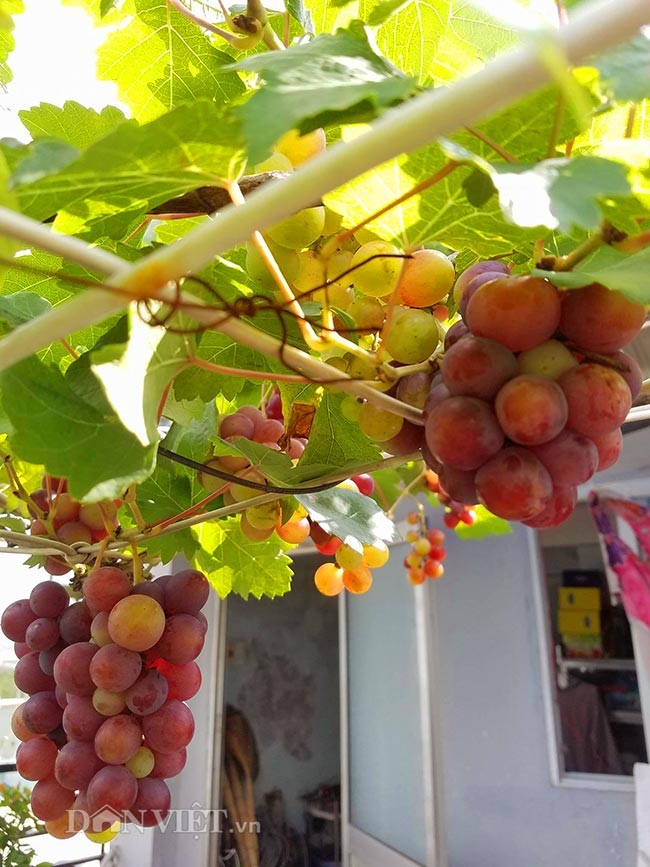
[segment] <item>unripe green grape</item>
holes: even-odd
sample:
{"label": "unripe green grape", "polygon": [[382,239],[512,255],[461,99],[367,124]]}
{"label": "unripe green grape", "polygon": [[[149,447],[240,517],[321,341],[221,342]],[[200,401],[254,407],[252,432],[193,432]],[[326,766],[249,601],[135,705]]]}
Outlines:
{"label": "unripe green grape", "polygon": [[[213,493],[224,485],[224,481],[216,476],[199,471],[198,476],[199,483],[204,489],[210,493]],[[222,470],[223,468],[218,459],[211,459],[205,462],[205,466]]]}
{"label": "unripe green grape", "polygon": [[149,776],[155,764],[155,758],[153,752],[148,748],[143,746],[138,749],[134,756],[125,763],[125,767],[131,772],[136,779],[140,779]]}
{"label": "unripe green grape", "polygon": [[[360,266],[353,272],[354,286],[362,294],[376,298],[390,295],[396,287],[399,279],[404,259],[398,257],[400,252],[394,245],[384,241],[372,241],[361,246],[352,258],[352,266]],[[369,261],[374,256],[380,256]]]}
{"label": "unripe green grape", "polygon": [[313,291],[318,287],[322,287],[326,280],[325,265],[318,253],[310,250],[306,250],[297,254],[299,266],[298,274],[292,281],[300,296],[310,293],[307,297],[308,300],[318,301],[318,291]]}
{"label": "unripe green grape", "polygon": [[341,414],[349,421],[354,422],[358,422],[363,403],[357,398],[351,395],[344,397],[341,403]]}
{"label": "unripe green grape", "polygon": [[295,167],[318,155],[326,149],[326,137],[323,129],[319,128],[311,132],[301,135],[294,129],[288,131],[275,143],[275,150],[286,156]]}
{"label": "unripe green grape", "polygon": [[[253,488],[237,484],[233,484],[229,490],[232,498],[237,502],[241,502],[259,496],[262,492]],[[238,477],[261,484],[265,483],[266,480],[262,474],[254,470],[247,470],[236,473]]]}
{"label": "unripe green grape", "polygon": [[439,343],[440,335],[435,318],[427,311],[403,307],[396,307],[386,330],[384,345],[389,354],[397,361],[407,364],[418,363],[430,357]]}
{"label": "unripe green grape", "polygon": [[[246,242],[246,270],[249,276],[265,288],[276,289],[276,284],[270,271],[253,242]],[[290,283],[299,275],[300,265],[297,252],[293,250],[289,250],[267,240],[269,249],[286,280]]]}
{"label": "unripe green grape", "polygon": [[383,325],[385,317],[385,308],[378,299],[362,295],[354,299],[347,311],[354,321],[356,326],[363,331],[377,331],[381,329]]}
{"label": "unripe green grape", "polygon": [[[347,271],[351,266],[354,255],[351,251],[344,249],[339,249],[327,259],[326,270],[326,275],[329,280],[334,281],[338,279],[340,275]],[[345,276],[342,280],[346,285],[352,285],[354,282],[354,272]]]}
{"label": "unripe green grape", "polygon": [[336,551],[335,558],[338,565],[343,569],[355,569],[362,565],[363,555],[362,551],[360,551],[346,544],[342,544]]}
{"label": "unripe green grape", "polygon": [[520,374],[524,374],[542,376],[557,380],[566,372],[578,364],[577,360],[564,344],[557,340],[551,339],[529,350],[520,353],[517,359]]}
{"label": "unripe green grape", "polygon": [[257,164],[254,168],[255,173],[260,173],[276,171],[283,171],[281,172],[293,171],[293,165],[286,155],[278,151],[274,151],[267,159]]}
{"label": "unripe green grape", "polygon": [[92,699],[93,706],[96,711],[106,717],[114,716],[121,713],[127,704],[123,693],[117,693],[98,688],[94,693]]}
{"label": "unripe green grape", "polygon": [[362,405],[360,409],[358,421],[360,429],[371,439],[377,442],[385,442],[396,436],[402,428],[403,424],[403,418],[385,410],[378,408],[373,404],[369,402]]}
{"label": "unripe green grape", "polygon": [[324,206],[318,206],[305,209],[281,221],[267,231],[268,237],[278,245],[293,250],[301,250],[313,244],[322,234],[325,220]]}
{"label": "unripe green grape", "polygon": [[350,377],[356,379],[373,380],[376,378],[377,370],[376,365],[369,359],[360,356],[350,355],[349,358],[347,371]]}
{"label": "unripe green grape", "polygon": [[342,215],[334,211],[327,207],[325,207],[325,221],[323,231],[323,236],[329,236],[334,234],[340,230],[342,223]]}
{"label": "unripe green grape", "polygon": [[281,515],[281,510],[279,501],[272,502],[252,507],[245,511],[246,518],[248,522],[254,529],[263,530],[275,527]]}
{"label": "unripe green grape", "polygon": [[320,295],[323,300],[327,299],[328,306],[337,308],[341,310],[348,311],[355,298],[354,289],[341,283],[335,281],[328,284],[326,288],[313,294],[314,299],[322,302]]}

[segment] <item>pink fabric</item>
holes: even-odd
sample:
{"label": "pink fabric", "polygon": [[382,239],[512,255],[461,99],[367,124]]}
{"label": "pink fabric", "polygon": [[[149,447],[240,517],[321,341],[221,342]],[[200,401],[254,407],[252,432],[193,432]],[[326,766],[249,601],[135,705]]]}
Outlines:
{"label": "pink fabric", "polygon": [[615,498],[605,498],[601,501],[594,491],[589,496],[589,507],[605,544],[610,565],[616,573],[619,579],[623,604],[628,617],[633,617],[650,627],[650,562],[642,560],[615,532],[606,510],[607,508],[628,522],[632,528],[645,554],[650,558],[650,509],[626,500]]}

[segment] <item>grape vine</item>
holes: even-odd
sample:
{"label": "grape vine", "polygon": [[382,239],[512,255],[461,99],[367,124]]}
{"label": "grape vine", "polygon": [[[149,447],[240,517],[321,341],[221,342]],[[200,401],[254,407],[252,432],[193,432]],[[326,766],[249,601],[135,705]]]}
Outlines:
{"label": "grape vine", "polygon": [[[22,776],[35,783],[31,809],[56,837],[84,830],[94,839],[111,839],[112,822],[77,828],[71,806],[92,813],[103,807],[146,824],[170,808],[165,778],[181,772],[194,725],[185,703],[201,685],[196,662],[207,628],[201,609],[211,585],[220,595],[279,596],[291,589],[291,549],[310,544],[325,558],[313,580],[326,596],[367,593],[400,537],[396,523],[407,511],[405,570],[414,586],[452,574],[444,536],[508,532],[508,521],[543,530],[564,521],[577,503],[577,487],[616,463],[631,408],[645,414],[650,388],[629,347],[647,323],[650,251],[647,104],[650,92],[638,55],[650,56],[647,0],[595,0],[553,15],[527,38],[503,20],[449,4],[447,18],[423,4],[336,4],[313,0],[274,14],[253,0],[237,15],[182,0],[84,3],[96,23],[112,25],[98,53],[99,74],[112,77],[130,116],[111,106],[100,112],[75,104],[26,106],[20,115],[30,140],[0,139],[0,341],[1,552],[23,555],[55,577],[4,613],[2,631],[17,645],[16,685],[29,696],[14,720]],[[153,570],[184,554],[192,569],[153,580]],[[2,42],[0,83],[8,84],[11,40]],[[426,507],[443,507],[439,530]],[[420,31],[407,24],[416,6]]]}

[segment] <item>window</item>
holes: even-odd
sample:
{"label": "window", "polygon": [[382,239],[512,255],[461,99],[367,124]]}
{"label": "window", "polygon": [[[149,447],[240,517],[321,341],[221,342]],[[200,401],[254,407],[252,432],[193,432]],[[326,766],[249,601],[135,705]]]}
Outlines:
{"label": "window", "polygon": [[549,721],[552,727],[554,776],[557,782],[570,785],[632,786],[633,764],[647,761],[645,734],[630,625],[605,562],[597,531],[586,504],[581,503],[568,521],[560,527],[538,533],[543,601],[546,611],[544,644],[551,666]]}

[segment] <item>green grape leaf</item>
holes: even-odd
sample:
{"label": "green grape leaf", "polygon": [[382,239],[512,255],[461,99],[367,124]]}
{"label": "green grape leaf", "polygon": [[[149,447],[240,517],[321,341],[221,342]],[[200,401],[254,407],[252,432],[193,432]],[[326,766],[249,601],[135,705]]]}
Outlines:
{"label": "green grape leaf", "polygon": [[481,505],[472,506],[472,508],[476,515],[476,522],[472,525],[466,525],[461,522],[456,528],[455,532],[462,540],[473,539],[478,540],[488,536],[509,534],[512,533],[512,526],[506,521],[497,517],[491,513]]}
{"label": "green grape leaf", "polygon": [[9,296],[0,296],[0,319],[8,324],[11,330],[29,321],[51,309],[50,303],[38,294],[27,292],[18,292]]}
{"label": "green grape leaf", "polygon": [[107,106],[99,112],[92,108],[85,107],[74,101],[67,101],[61,106],[43,103],[18,113],[21,120],[33,139],[52,138],[69,144],[79,152],[83,152],[96,141],[104,137],[125,121],[125,116],[121,110],[113,106]]}
{"label": "green grape leaf", "polygon": [[130,311],[129,335],[127,343],[103,346],[92,352],[91,369],[97,380],[102,384],[106,398],[125,429],[133,434],[144,447],[148,446],[158,441],[157,425],[159,404],[167,385],[186,364],[187,352],[184,335],[176,334],[161,327],[152,327],[142,321],[135,308]]}
{"label": "green grape leaf", "polygon": [[623,102],[637,102],[650,97],[650,32],[644,30],[629,42],[601,54],[592,64],[600,71],[600,83],[606,95],[611,99]]}
{"label": "green grape leaf", "polygon": [[406,3],[395,0],[361,0],[359,7],[360,16],[372,26],[379,25],[375,33],[378,48],[384,56],[405,73],[414,77],[420,84],[425,85],[430,83],[432,61],[437,55],[440,43],[447,28],[450,14],[450,0],[412,0]]}
{"label": "green grape leaf", "polygon": [[[191,507],[195,501],[192,482],[184,472],[175,472],[184,468],[174,464],[174,472],[170,471],[170,464],[163,466],[157,466],[151,476],[143,481],[137,488],[137,503],[143,517],[148,524],[159,522],[178,514]],[[151,556],[160,556],[164,563],[170,562],[177,553],[181,552],[190,560],[198,549],[197,541],[191,529],[187,528],[161,536],[152,535],[143,545]]]}
{"label": "green grape leaf", "polygon": [[233,68],[261,73],[265,83],[250,99],[235,110],[242,121],[251,163],[259,162],[267,156],[273,144],[289,129],[296,128],[303,133],[331,123],[365,121],[376,116],[383,110],[411,96],[414,91],[414,81],[403,74],[373,50],[360,22],[353,22],[347,30],[340,29],[333,35],[322,35],[305,44],[294,46],[284,52],[268,52],[245,59]]}
{"label": "green grape leaf", "polygon": [[444,141],[440,144],[450,158],[471,163],[488,176],[496,189],[505,217],[514,224],[527,228],[541,226],[569,233],[575,228],[590,230],[597,228],[603,219],[599,201],[610,196],[625,196],[631,193],[626,167],[620,163],[596,157],[578,156],[572,158],[545,160],[533,166],[491,163],[453,142]]}
{"label": "green grape leaf", "polygon": [[296,499],[307,511],[310,517],[315,521],[327,532],[335,535],[343,540],[355,540],[363,545],[376,545],[379,541],[388,543],[398,539],[397,531],[393,522],[373,499],[350,489],[333,488],[322,492],[296,495]]}
{"label": "green grape leaf", "polygon": [[[236,397],[248,383],[245,377],[232,375],[226,372],[222,373],[208,371],[198,367],[192,367],[179,375],[174,384],[174,393],[177,400],[191,400],[197,397],[206,402],[214,399],[217,395],[222,394],[229,399]],[[235,342],[227,336],[217,331],[207,331],[202,335],[198,349],[198,355],[205,361],[222,366],[254,371],[271,370],[271,364],[265,356],[254,350]]]}
{"label": "green grape leaf", "polygon": [[244,86],[236,73],[223,67],[234,59],[231,55],[214,47],[198,26],[183,16],[164,0],[127,0],[120,9],[124,25],[114,30],[98,51],[98,78],[116,82],[120,99],[129,106],[132,114],[138,121],[149,121],[182,104],[204,98],[220,103],[227,102],[243,93]]}
{"label": "green grape leaf", "polygon": [[[352,467],[378,460],[381,456],[379,448],[364,435],[357,424],[345,418],[341,411],[341,403],[345,395],[324,390],[312,424],[308,443],[298,463],[298,469],[302,471],[322,469],[323,467],[338,468]],[[303,479],[307,477],[307,472],[302,472]]]}
{"label": "green grape leaf", "polygon": [[[218,427],[218,414],[214,401],[205,404],[201,401],[202,414],[200,418],[185,418],[182,423],[176,423],[172,425],[163,442],[164,446],[168,449],[198,462],[203,462],[211,452],[213,443],[217,435]],[[196,471],[178,464],[175,469],[179,473],[185,473],[195,479]],[[167,407],[164,414],[167,415]]]}
{"label": "green grape leaf", "polygon": [[291,588],[291,561],[286,552],[293,547],[282,542],[275,533],[265,542],[256,543],[245,537],[240,528],[240,518],[235,517],[222,521],[206,522],[192,529],[201,547],[193,562],[194,567],[204,572],[209,581],[222,599],[232,591],[246,599],[251,595],[258,599],[264,597],[273,598],[286,594]]}
{"label": "green grape leaf", "polygon": [[373,472],[372,476],[377,486],[373,496],[380,505],[394,505],[406,486],[412,482],[423,471],[423,465],[421,461],[412,461],[397,467],[382,469]]}
{"label": "green grape leaf", "polygon": [[218,184],[237,176],[241,169],[241,145],[236,121],[208,100],[200,100],[191,105],[182,106],[160,119],[139,127],[127,122],[93,144],[77,159],[60,170],[33,183],[16,187],[22,210],[36,219],[46,219],[59,211],[66,211],[68,229],[77,228],[79,235],[85,229],[85,236],[121,235],[134,218],[143,216],[153,206],[205,184]]}
{"label": "green grape leaf", "polygon": [[100,5],[100,16],[103,17],[105,16],[116,6],[117,0],[101,0]]}
{"label": "green grape leaf", "polygon": [[25,150],[24,155],[12,173],[12,186],[17,187],[37,182],[41,179],[58,172],[64,169],[78,158],[79,154],[78,150],[70,144],[54,139],[45,138],[32,142]]}
{"label": "green grape leaf", "polygon": [[15,47],[15,42],[12,31],[14,27],[12,16],[22,13],[25,9],[23,0],[0,0],[0,87],[5,88],[12,81],[13,76],[8,63],[9,56]]}
{"label": "green grape leaf", "polygon": [[563,288],[576,288],[598,282],[613,290],[618,290],[633,301],[643,304],[650,304],[650,284],[648,277],[650,266],[650,246],[632,255],[622,253],[610,247],[602,247],[590,256],[577,264],[572,270],[559,272],[536,270],[532,272],[535,276],[547,277],[554,285]]}
{"label": "green grape leaf", "polygon": [[[9,189],[10,169],[4,153],[0,152],[0,206],[12,209],[16,209],[17,205],[15,194]],[[19,247],[18,242],[1,234],[0,235],[0,256],[4,259],[10,259]],[[2,277],[5,272],[5,266],[0,264],[0,293],[2,290]]]}
{"label": "green grape leaf", "polygon": [[92,390],[80,395],[79,382],[72,384],[58,370],[31,357],[1,372],[0,380],[3,408],[14,429],[10,440],[12,451],[26,461],[43,464],[51,474],[68,478],[70,491],[76,498],[94,501],[120,496],[129,484],[143,481],[152,470],[155,457],[155,446],[145,445],[122,425],[104,396],[99,383],[95,380]]}
{"label": "green grape leaf", "polygon": [[314,26],[311,12],[305,6],[303,0],[286,0],[286,9],[289,14],[300,26],[305,34],[314,34]]}

